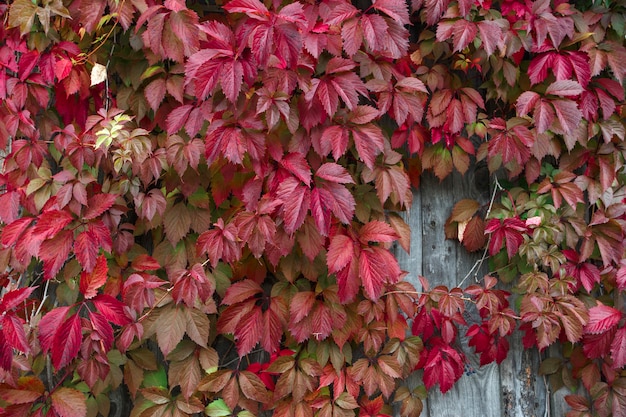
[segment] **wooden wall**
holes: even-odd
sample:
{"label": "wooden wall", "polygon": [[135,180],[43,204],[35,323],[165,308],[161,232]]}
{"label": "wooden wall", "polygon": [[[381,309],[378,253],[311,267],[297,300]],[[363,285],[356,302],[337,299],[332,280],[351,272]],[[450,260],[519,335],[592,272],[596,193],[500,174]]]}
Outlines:
{"label": "wooden wall", "polygon": [[[567,409],[563,398],[567,393],[566,389],[553,394],[549,392],[542,376],[537,374],[541,357],[537,350],[524,350],[520,335],[516,333],[511,340],[511,349],[508,357],[499,365],[494,363],[479,368],[479,359],[467,345],[467,341],[463,336],[461,343],[469,362],[467,371],[454,387],[443,396],[436,387],[430,391],[422,417],[564,417]],[[451,175],[442,182],[430,175],[424,175],[420,189],[415,191],[412,208],[405,216],[405,220],[410,226],[412,231],[410,255],[400,248],[396,248],[396,254],[403,269],[409,272],[407,279],[419,290],[420,286],[417,276],[424,275],[432,286],[445,285],[450,288],[458,286],[481,255],[468,254],[458,242],[445,239],[444,224],[455,202],[463,198],[472,198],[487,203],[489,198],[488,184],[472,172],[465,176]],[[468,313],[465,317],[469,324],[476,321],[476,314]],[[487,271],[486,261],[478,275],[480,279]],[[469,286],[474,279],[473,273],[461,287]],[[409,379],[408,384],[412,386],[419,381]],[[464,327],[460,333],[464,334]]]}

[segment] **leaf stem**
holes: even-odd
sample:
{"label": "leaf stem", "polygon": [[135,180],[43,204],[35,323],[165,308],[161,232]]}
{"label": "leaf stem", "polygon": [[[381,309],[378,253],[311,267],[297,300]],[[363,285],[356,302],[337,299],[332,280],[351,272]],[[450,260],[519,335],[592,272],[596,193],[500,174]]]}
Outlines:
{"label": "leaf stem", "polygon": [[168,288],[162,296],[152,305],[150,309],[137,319],[137,323],[141,322],[154,311],[157,306],[162,302],[173,289],[175,287],[171,286],[173,287]]}
{"label": "leaf stem", "polygon": [[[476,261],[472,267],[467,273],[458,285],[460,288],[463,284],[473,273],[475,282],[479,281],[477,277],[478,273],[484,262],[487,257],[488,248],[491,237],[490,237],[486,245],[482,255],[480,259]],[[494,173],[494,187],[485,217],[486,220],[491,213],[497,194],[504,189],[500,184],[496,175]]]}

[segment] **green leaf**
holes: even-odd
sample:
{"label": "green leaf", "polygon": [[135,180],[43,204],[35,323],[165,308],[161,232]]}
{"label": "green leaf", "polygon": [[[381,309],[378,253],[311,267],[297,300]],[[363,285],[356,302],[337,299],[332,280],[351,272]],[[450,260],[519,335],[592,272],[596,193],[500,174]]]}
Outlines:
{"label": "green leaf", "polygon": [[205,408],[205,412],[208,416],[213,417],[221,417],[230,416],[232,412],[226,404],[222,398],[217,400],[213,401]]}
{"label": "green leaf", "polygon": [[167,388],[168,384],[167,379],[167,374],[165,369],[161,364],[156,371],[149,371],[144,373],[144,377],[143,384],[144,387],[158,387]]}

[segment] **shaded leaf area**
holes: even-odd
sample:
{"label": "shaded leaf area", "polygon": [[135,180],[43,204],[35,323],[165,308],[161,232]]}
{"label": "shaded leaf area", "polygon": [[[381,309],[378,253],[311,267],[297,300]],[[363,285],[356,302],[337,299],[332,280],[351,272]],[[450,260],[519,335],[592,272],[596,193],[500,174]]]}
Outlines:
{"label": "shaded leaf area", "polygon": [[[121,387],[131,395],[132,416],[170,415],[385,416],[399,409],[402,415],[420,416],[429,390],[451,391],[469,362],[459,340],[464,339],[483,365],[505,361],[513,332],[523,332],[523,347],[564,354],[546,358],[539,372],[548,376],[554,392],[562,386],[586,395],[567,395],[568,417],[623,415],[626,408],[625,244],[626,208],[624,82],[626,59],[624,5],[614,2],[380,0],[358,7],[346,0],[292,1],[229,0],[214,9],[193,1],[13,0],[0,5],[0,284],[0,416],[26,415],[72,417],[108,415],[111,391]],[[491,199],[450,201],[444,236],[483,258],[467,276],[489,263],[489,273],[468,284],[440,285],[437,277],[417,277],[418,292],[394,255],[397,246],[409,252],[413,231],[404,220],[422,173],[430,170],[440,181],[452,174],[474,175],[473,166],[484,166],[490,177]],[[401,382],[416,374],[420,382],[410,389]]]}

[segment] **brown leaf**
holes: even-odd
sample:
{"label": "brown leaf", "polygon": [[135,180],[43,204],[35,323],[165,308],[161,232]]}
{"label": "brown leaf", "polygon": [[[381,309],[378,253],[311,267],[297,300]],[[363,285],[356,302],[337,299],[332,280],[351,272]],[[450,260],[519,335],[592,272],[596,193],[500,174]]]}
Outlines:
{"label": "brown leaf", "polygon": [[62,417],[85,417],[87,414],[86,400],[84,394],[74,388],[61,387],[53,392],[51,395],[52,406],[57,413]]}

